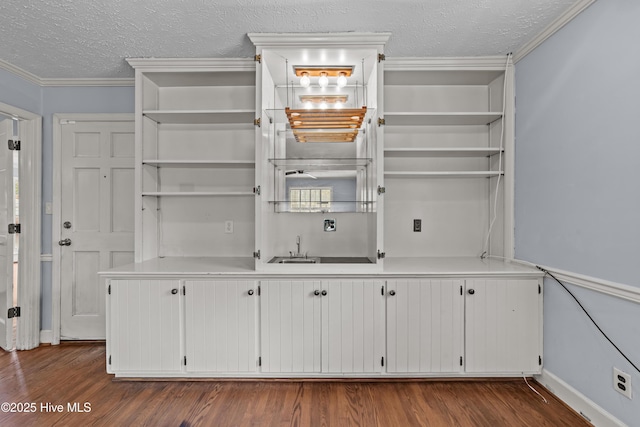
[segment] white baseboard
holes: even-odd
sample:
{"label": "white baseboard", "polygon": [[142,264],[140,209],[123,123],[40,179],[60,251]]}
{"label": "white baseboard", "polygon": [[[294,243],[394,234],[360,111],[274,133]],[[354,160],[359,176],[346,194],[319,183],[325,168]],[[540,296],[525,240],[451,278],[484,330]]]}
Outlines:
{"label": "white baseboard", "polygon": [[49,344],[53,343],[53,331],[51,330],[41,330],[40,333],[40,343]]}
{"label": "white baseboard", "polygon": [[593,424],[598,427],[627,427],[626,425],[575,389],[554,374],[543,368],[542,374],[535,376],[535,379],[552,393],[563,401],[575,411],[581,414]]}

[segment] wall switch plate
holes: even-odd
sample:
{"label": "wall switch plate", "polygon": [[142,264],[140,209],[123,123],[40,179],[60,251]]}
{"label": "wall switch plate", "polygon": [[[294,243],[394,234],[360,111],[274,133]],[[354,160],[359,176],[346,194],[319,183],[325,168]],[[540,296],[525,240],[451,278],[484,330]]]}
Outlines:
{"label": "wall switch plate", "polygon": [[413,222],[413,231],[416,232],[421,232],[421,219],[414,219]]}
{"label": "wall switch plate", "polygon": [[614,389],[626,397],[632,400],[631,376],[628,374],[614,367],[613,370],[613,383]]}
{"label": "wall switch plate", "polygon": [[227,234],[233,233],[234,226],[233,221],[225,221],[225,231],[223,231]]}
{"label": "wall switch plate", "polygon": [[324,231],[327,232],[331,232],[336,231],[336,220],[334,219],[324,219]]}

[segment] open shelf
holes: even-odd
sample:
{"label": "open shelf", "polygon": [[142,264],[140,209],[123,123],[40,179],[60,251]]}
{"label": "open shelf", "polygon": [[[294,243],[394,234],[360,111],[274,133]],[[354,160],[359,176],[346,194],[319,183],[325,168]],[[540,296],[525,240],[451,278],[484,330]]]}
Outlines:
{"label": "open shelf", "polygon": [[385,112],[384,116],[385,126],[434,126],[438,125],[443,126],[472,125],[486,125],[495,121],[502,117],[502,112],[447,112],[443,113],[437,112]]}
{"label": "open shelf", "polygon": [[372,158],[303,158],[299,159],[289,158],[271,158],[267,160],[277,167],[290,167],[294,168],[299,167],[311,167],[315,170],[350,170],[359,167],[365,167],[372,163]]}
{"label": "open shelf", "polygon": [[500,153],[504,149],[490,147],[482,148],[439,148],[388,148],[384,150],[384,156],[387,157],[468,157],[489,157]]}
{"label": "open shelf", "polygon": [[183,124],[253,124],[255,114],[255,110],[145,110],[142,115],[158,123]]}
{"label": "open shelf", "polygon": [[189,160],[143,160],[142,164],[157,167],[180,168],[227,168],[250,169],[255,168],[255,161],[236,160],[220,161],[213,160],[211,161]]}
{"label": "open shelf", "polygon": [[502,175],[504,172],[496,171],[425,171],[427,172],[419,171],[386,171],[384,174],[385,178],[487,178]]}
{"label": "open shelf", "polygon": [[374,212],[375,201],[335,201],[327,202],[328,207],[321,209],[314,208],[305,210],[304,208],[296,209],[292,209],[292,204],[297,202],[275,200],[271,200],[267,202],[274,207],[275,212],[282,213],[294,212],[297,213],[303,212],[307,213],[311,212],[324,213],[353,212]]}

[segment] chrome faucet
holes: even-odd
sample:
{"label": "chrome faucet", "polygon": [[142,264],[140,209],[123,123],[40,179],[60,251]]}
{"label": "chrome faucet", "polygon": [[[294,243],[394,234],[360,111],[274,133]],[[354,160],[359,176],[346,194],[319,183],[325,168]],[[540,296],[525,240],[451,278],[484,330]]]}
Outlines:
{"label": "chrome faucet", "polygon": [[298,252],[294,253],[290,251],[290,256],[293,258],[306,258],[307,255],[302,253],[301,252],[301,237],[298,235],[296,238],[297,251]]}

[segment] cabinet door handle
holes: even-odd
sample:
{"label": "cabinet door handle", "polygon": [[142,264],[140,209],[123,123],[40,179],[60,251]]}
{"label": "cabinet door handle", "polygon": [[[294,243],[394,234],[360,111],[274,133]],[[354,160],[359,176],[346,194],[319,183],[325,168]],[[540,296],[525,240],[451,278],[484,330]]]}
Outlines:
{"label": "cabinet door handle", "polygon": [[390,296],[395,296],[396,294],[395,290],[390,290],[389,293]]}
{"label": "cabinet door handle", "polygon": [[177,288],[175,288],[171,290],[171,294],[175,295],[179,293],[177,292],[179,292]]}
{"label": "cabinet door handle", "polygon": [[254,290],[252,289],[251,289],[247,292],[249,296],[250,294],[250,296],[254,294]]}
{"label": "cabinet door handle", "polygon": [[316,296],[320,295],[320,291],[319,290],[315,290],[314,293],[315,297]]}
{"label": "cabinet door handle", "polygon": [[473,289],[469,289],[468,292],[468,294],[473,295],[475,292],[475,290]]}
{"label": "cabinet door handle", "polygon": [[322,290],[321,294],[323,295],[321,296],[326,296],[327,295],[327,291],[326,290]]}

